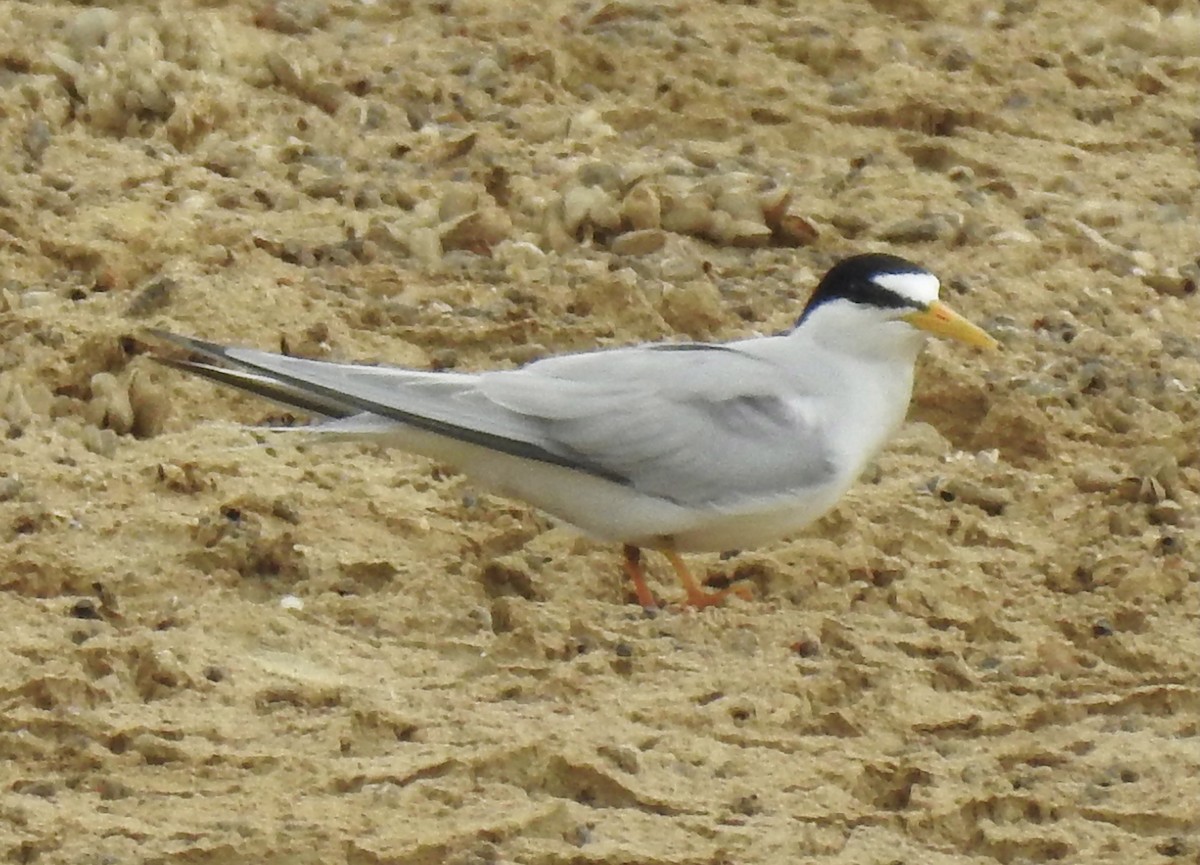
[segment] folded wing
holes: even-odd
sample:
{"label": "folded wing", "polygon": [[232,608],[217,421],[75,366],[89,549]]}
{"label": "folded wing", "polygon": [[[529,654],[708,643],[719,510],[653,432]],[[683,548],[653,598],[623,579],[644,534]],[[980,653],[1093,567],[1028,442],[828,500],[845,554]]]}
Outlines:
{"label": "folded wing", "polygon": [[819,404],[813,396],[799,391],[785,371],[762,359],[728,347],[686,344],[643,347],[551,358],[511,372],[480,374],[478,388],[497,404],[540,421],[544,434],[559,449],[625,478],[639,491],[689,505],[726,503],[739,497],[788,492],[822,483],[833,474],[830,451],[819,423]]}
{"label": "folded wing", "polygon": [[159,338],[184,348],[203,360],[168,360],[170,364],[334,420],[315,429],[376,435],[387,434],[382,419],[533,460],[560,465],[630,486],[641,492],[687,505],[720,504],[742,496],[789,492],[824,482],[832,472],[829,449],[819,424],[819,405],[769,362],[723,345],[667,345],[629,348],[549,358],[521,369],[477,374],[423,372],[399,368],[314,361],[158,333]]}

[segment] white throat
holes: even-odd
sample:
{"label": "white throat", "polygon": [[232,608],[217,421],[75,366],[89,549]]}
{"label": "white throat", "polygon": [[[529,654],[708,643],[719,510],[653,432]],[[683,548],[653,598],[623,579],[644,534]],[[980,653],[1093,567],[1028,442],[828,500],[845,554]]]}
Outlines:
{"label": "white throat", "polygon": [[[826,350],[867,360],[912,366],[927,340],[927,334],[895,316],[895,311],[861,306],[847,300],[832,300],[814,309],[798,328],[802,335]],[[906,279],[915,276],[906,274]]]}

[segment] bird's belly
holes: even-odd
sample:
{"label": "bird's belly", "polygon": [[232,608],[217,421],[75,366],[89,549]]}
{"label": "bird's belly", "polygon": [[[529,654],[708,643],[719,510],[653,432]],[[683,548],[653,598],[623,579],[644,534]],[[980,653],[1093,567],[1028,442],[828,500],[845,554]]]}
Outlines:
{"label": "bird's belly", "polygon": [[492,491],[522,500],[575,526],[578,530],[599,540],[653,548],[669,545],[682,552],[713,552],[762,546],[803,528],[830,510],[853,482],[858,472],[840,474],[824,484],[766,498],[689,506],[639,492],[635,488],[562,467],[493,451],[479,446],[405,428],[397,429],[393,445],[452,463]]}
{"label": "bird's belly", "polygon": [[[696,525],[673,533],[671,539],[676,550],[687,552],[710,552],[756,548],[776,541],[809,525],[833,508],[852,482],[839,480],[818,487],[801,490],[790,496],[782,495],[772,500],[736,508],[709,511],[706,519],[696,519]],[[648,540],[646,546],[654,546]]]}
{"label": "bird's belly", "polygon": [[[519,477],[492,478],[492,489],[521,500],[562,519],[596,539],[650,548],[671,547],[682,552],[717,552],[760,547],[800,530],[830,510],[853,481],[842,479],[766,499],[688,506],[638,492],[630,487],[573,472],[555,478],[563,470],[556,467],[539,466]],[[529,481],[535,474],[538,480],[531,485]]]}

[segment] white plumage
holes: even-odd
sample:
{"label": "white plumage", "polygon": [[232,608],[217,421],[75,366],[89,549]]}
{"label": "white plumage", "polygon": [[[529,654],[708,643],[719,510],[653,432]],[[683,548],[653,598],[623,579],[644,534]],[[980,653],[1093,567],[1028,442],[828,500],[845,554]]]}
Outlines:
{"label": "white plumage", "polygon": [[[637,563],[636,546],[661,549],[682,569],[677,552],[756,547],[803,527],[830,509],[902,422],[911,396],[914,364],[929,331],[988,347],[995,341],[936,301],[937,279],[922,268],[892,256],[868,255],[844,260],[825,276],[796,327],[787,334],[720,344],[655,344],[552,357],[515,370],[476,373],[432,372],[307,360],[160,333],[159,337],[202,357],[202,361],[169,359],[172,364],[331,419],[307,431],[338,438],[365,438],[452,464],[495,491],[529,502],[597,538],[626,545],[626,563],[643,604],[653,603]],[[723,593],[706,593],[681,571],[691,604],[718,601]]]}

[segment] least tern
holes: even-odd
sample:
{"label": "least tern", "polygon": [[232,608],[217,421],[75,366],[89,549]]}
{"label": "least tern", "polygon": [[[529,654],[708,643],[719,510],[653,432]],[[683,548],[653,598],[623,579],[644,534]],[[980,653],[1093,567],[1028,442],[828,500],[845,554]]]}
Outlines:
{"label": "least tern", "polygon": [[789,332],[722,343],[665,342],[548,357],[517,369],[476,373],[438,372],[301,359],[156,331],[152,335],[187,351],[187,358],[158,354],[163,362],[327,419],[304,430],[337,439],[366,439],[451,464],[495,492],[523,500],[598,539],[624,545],[624,564],[641,606],[657,606],[640,566],[640,547],[664,552],[684,587],[688,606],[702,607],[721,602],[731,590],[709,591],[696,584],[679,553],[758,547],[804,527],[831,509],[903,421],[910,401],[916,360],[930,333],[988,349],[998,345],[991,336],[938,301],[939,280],[924,268],[891,254],[863,254],[842,260],[826,272]]}

